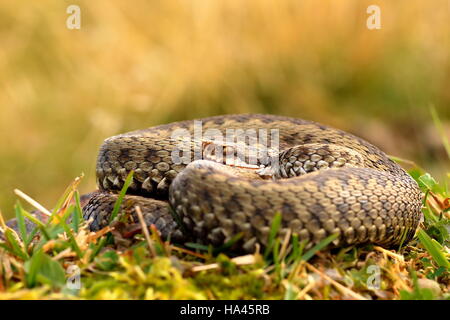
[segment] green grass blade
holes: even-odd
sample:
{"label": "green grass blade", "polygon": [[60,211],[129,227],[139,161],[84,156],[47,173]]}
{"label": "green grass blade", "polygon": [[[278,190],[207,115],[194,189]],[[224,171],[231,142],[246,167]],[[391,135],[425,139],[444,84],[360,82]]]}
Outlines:
{"label": "green grass blade", "polygon": [[28,241],[28,237],[25,220],[23,213],[23,209],[20,204],[20,202],[18,202],[15,207],[15,213],[16,219],[21,237],[23,242],[26,244]]}
{"label": "green grass blade", "polygon": [[102,237],[99,241],[99,242],[94,248],[92,253],[90,257],[90,258],[91,263],[99,253],[102,248],[106,245],[107,241],[107,237]]}
{"label": "green grass blade", "polygon": [[41,250],[38,250],[29,261],[25,264],[26,278],[27,284],[29,287],[33,287],[40,283],[49,285],[56,288],[64,286],[65,280],[65,272],[60,263],[52,259]]}
{"label": "green grass blade", "polygon": [[73,250],[77,255],[80,258],[82,258],[83,254],[78,245],[75,239],[74,235],[72,231],[66,222],[68,218],[70,215],[75,216],[77,215],[75,211],[75,206],[71,205],[67,210],[64,215],[65,216],[61,217],[58,224],[62,227],[64,231],[67,235],[69,239],[69,242]]}
{"label": "green grass blade", "polygon": [[36,227],[32,229],[28,236],[28,238],[25,244],[25,247],[28,248],[33,239],[39,230],[39,227],[36,226]]}
{"label": "green grass blade", "polygon": [[187,242],[186,244],[185,242],[185,246],[192,249],[203,251],[209,251],[209,246],[196,243],[191,242]]}
{"label": "green grass blade", "polygon": [[272,250],[274,265],[275,263],[275,273],[279,275],[280,275],[281,271],[280,263],[281,264],[279,253],[280,247],[280,241],[278,237],[276,240],[275,238],[275,242],[273,246],[273,252]]}
{"label": "green grass blade", "polygon": [[438,131],[440,136],[441,136],[442,142],[446,151],[448,157],[450,160],[450,144],[447,136],[441,122],[436,110],[434,106],[431,106],[430,109],[431,114],[433,119],[433,121]]}
{"label": "green grass blade", "polygon": [[52,239],[51,238],[46,229],[46,225],[41,221],[35,217],[31,214],[24,210],[23,212],[22,210],[23,215],[35,224],[39,229],[42,233],[44,237],[48,240]]}
{"label": "green grass blade", "polygon": [[443,252],[443,248],[439,245],[439,243],[435,241],[431,238],[428,235],[424,230],[419,230],[418,235],[420,241],[426,249],[436,263],[441,267],[445,267],[449,269],[450,267],[450,263]]}
{"label": "green grass blade", "polygon": [[245,235],[241,232],[232,237],[231,239],[226,242],[221,246],[213,249],[213,255],[216,255],[229,249],[230,248],[244,236]]}
{"label": "green grass blade", "polygon": [[83,221],[83,216],[80,198],[79,192],[77,190],[74,195],[75,201],[75,209],[73,213],[72,220],[72,227],[75,233],[78,233],[80,222]]}
{"label": "green grass blade", "polygon": [[272,250],[275,240],[277,234],[278,234],[281,224],[281,220],[282,218],[281,213],[277,212],[274,217],[272,221],[270,232],[267,246],[265,250],[264,256],[266,259]]}
{"label": "green grass blade", "polygon": [[119,212],[124,198],[128,189],[131,184],[133,180],[134,171],[131,171],[127,177],[124,183],[123,187],[115,204],[113,210],[109,219],[109,222],[111,222],[115,219]]}
{"label": "green grass blade", "polygon": [[333,234],[320,241],[319,243],[314,246],[309,250],[302,256],[302,260],[307,261],[313,257],[317,252],[321,250],[327,246],[339,236],[339,234]]}
{"label": "green grass blade", "polygon": [[12,252],[18,257],[24,260],[30,259],[28,254],[22,247],[15,237],[13,232],[11,229],[7,229],[4,234],[10,246],[11,252]]}
{"label": "green grass blade", "polygon": [[441,194],[443,193],[443,189],[429,173],[425,173],[425,174],[419,177],[419,181],[428,189],[435,193]]}

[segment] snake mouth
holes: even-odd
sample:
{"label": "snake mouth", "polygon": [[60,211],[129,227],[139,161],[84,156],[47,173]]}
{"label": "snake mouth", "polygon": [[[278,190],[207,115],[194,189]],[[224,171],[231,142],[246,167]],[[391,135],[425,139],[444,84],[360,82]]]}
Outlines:
{"label": "snake mouth", "polygon": [[278,161],[279,150],[276,148],[269,148],[262,144],[255,143],[253,144],[249,144],[242,142],[223,142],[212,140],[201,140],[202,155],[202,159],[212,161],[230,166],[258,170],[273,164],[273,163]]}

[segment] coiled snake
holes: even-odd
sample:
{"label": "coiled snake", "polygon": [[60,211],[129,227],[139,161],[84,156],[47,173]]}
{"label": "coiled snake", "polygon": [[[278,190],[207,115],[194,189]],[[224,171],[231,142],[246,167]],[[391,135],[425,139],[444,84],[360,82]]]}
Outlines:
{"label": "coiled snake", "polygon": [[[123,134],[106,139],[101,147],[97,164],[97,179],[100,192],[95,194],[84,208],[85,219],[92,219],[91,230],[97,230],[107,225],[118,193],[130,171],[134,171],[133,179],[122,205],[122,211],[130,214],[131,219],[137,222],[135,207],[139,205],[148,224],[154,224],[164,237],[179,240],[190,238],[205,244],[221,245],[237,234],[243,233],[237,246],[247,251],[254,250],[256,243],[266,244],[272,220],[278,211],[281,215],[281,236],[285,235],[288,231],[313,244],[334,233],[340,234],[333,244],[338,245],[372,243],[390,247],[412,239],[421,217],[422,193],[414,180],[400,167],[375,146],[351,134],[316,123],[304,120],[271,115],[246,114],[218,116],[200,119],[203,132],[210,130],[225,135],[227,129],[239,129],[254,132],[278,130],[280,153],[268,157],[279,161],[277,166],[268,166],[259,170],[239,165],[230,166],[209,160],[197,160],[190,163],[180,163],[173,158],[180,140],[172,135],[175,129],[180,129],[188,135],[187,142],[193,154],[197,145],[205,142],[195,138],[195,121],[178,122]],[[273,179],[264,179],[264,175],[270,175]]]}

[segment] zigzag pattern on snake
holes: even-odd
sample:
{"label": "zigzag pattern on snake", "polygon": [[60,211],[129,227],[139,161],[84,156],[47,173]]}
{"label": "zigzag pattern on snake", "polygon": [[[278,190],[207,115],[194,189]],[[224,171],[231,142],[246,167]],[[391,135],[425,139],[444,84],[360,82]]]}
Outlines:
{"label": "zigzag pattern on snake", "polygon": [[[310,121],[273,115],[245,114],[219,116],[201,119],[203,130],[215,129],[224,134],[227,129],[258,130],[278,130],[280,153],[276,155],[279,166],[265,168],[271,175],[271,179],[265,179],[253,169],[231,166],[208,160],[197,160],[187,164],[174,164],[172,153],[177,147],[178,141],[171,135],[175,129],[184,129],[188,134],[194,135],[194,121],[182,121],[123,134],[106,139],[101,147],[97,164],[97,179],[100,192],[94,194],[84,208],[84,217],[93,220],[89,228],[97,230],[107,225],[118,193],[130,171],[134,170],[134,177],[121,208],[133,221],[137,221],[135,209],[136,204],[140,207],[148,224],[154,224],[164,237],[179,241],[191,239],[204,244],[221,245],[240,232],[243,236],[236,246],[247,251],[254,250],[256,244],[266,245],[272,220],[278,211],[281,215],[281,226],[280,235],[284,236],[288,231],[313,244],[332,234],[340,234],[333,244],[337,246],[371,243],[387,246],[397,245],[402,241],[409,241],[413,236],[421,218],[422,194],[416,182],[397,164],[388,158],[385,153],[365,140],[343,131]],[[192,140],[192,152],[198,141]]]}

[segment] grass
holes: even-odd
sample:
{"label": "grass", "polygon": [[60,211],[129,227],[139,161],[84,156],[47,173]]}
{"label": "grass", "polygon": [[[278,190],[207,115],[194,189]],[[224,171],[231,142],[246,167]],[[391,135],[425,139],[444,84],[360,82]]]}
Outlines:
{"label": "grass", "polygon": [[[412,241],[400,245],[397,249],[389,250],[373,245],[326,248],[338,235],[331,235],[310,248],[294,234],[280,235],[281,213],[274,216],[264,252],[257,248],[253,254],[234,256],[227,251],[242,235],[238,234],[227,243],[217,248],[191,243],[182,246],[162,240],[154,225],[146,226],[140,209],[136,207],[144,232],[134,236],[132,246],[122,249],[119,245],[123,238],[116,226],[121,223],[123,216],[120,210],[125,195],[132,181],[133,171],[127,178],[112,211],[109,226],[97,232],[89,232],[88,221],[84,221],[78,188],[82,177],[76,178],[64,192],[51,212],[23,192],[16,190],[18,196],[48,216],[48,220],[43,222],[24,209],[19,199],[15,207],[17,229],[8,228],[0,211],[0,227],[4,237],[0,241],[0,299],[297,299],[400,299],[409,300],[450,299],[450,172],[441,184],[429,173],[412,162],[392,157],[396,161],[410,166],[409,172],[423,191],[423,219]],[[433,119],[444,144],[448,152],[448,142],[436,112],[431,109]],[[34,230],[27,229],[26,219],[35,223]]]}
{"label": "grass", "polygon": [[[0,242],[0,299],[358,299],[450,299],[450,256],[449,249],[450,237],[448,232],[450,203],[448,181],[443,185],[436,182],[431,175],[416,167],[410,170],[410,174],[417,180],[425,194],[423,212],[425,218],[413,240],[394,251],[371,245],[327,250],[326,246],[336,238],[333,234],[309,250],[305,250],[306,243],[301,241],[294,235],[288,234],[283,238],[279,238],[280,214],[276,215],[273,221],[266,251],[242,256],[226,255],[227,246],[216,248],[193,245],[184,247],[162,241],[153,225],[148,238],[136,234],[134,245],[124,251],[117,250],[114,244],[116,233],[109,227],[95,233],[88,231],[87,222],[83,220],[77,187],[80,179],[76,179],[63,194],[46,224],[36,220],[36,227],[30,235],[26,229],[25,218],[34,219],[30,212],[25,211],[19,201],[15,207],[19,233],[6,226],[2,217],[0,223],[6,238]],[[79,280],[80,290],[73,286]],[[120,196],[116,207],[120,207]]]}

